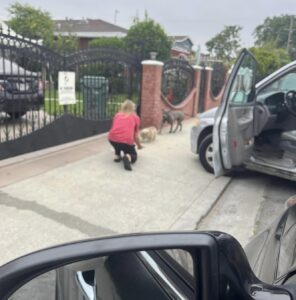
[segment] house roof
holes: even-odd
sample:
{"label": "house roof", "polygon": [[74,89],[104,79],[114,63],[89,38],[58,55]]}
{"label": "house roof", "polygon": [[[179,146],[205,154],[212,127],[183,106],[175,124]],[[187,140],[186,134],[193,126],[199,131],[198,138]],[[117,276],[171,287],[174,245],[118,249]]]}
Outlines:
{"label": "house roof", "polygon": [[79,37],[88,37],[111,36],[125,36],[127,32],[127,29],[121,27],[99,19],[81,19],[79,20],[68,19],[64,20],[55,20],[54,22],[55,30],[54,28],[55,35],[65,35],[74,34]]}
{"label": "house roof", "polygon": [[174,40],[183,40],[190,37],[186,36],[170,36],[170,38],[172,38]]}
{"label": "house roof", "polygon": [[194,44],[189,36],[170,36],[170,37],[173,41],[174,42],[180,42],[184,41],[188,39],[191,43],[192,45]]}

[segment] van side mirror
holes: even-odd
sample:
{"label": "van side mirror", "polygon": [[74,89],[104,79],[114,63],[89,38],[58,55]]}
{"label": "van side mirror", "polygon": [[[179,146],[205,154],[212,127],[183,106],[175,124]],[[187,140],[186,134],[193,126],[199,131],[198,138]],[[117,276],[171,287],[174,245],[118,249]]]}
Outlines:
{"label": "van side mirror", "polygon": [[[262,299],[252,297],[250,293],[254,293],[254,287],[258,288],[264,287],[265,291],[268,287],[259,281],[252,272],[242,249],[236,240],[227,234],[211,232],[184,232],[180,233],[161,233],[115,236],[63,245],[36,252],[20,258],[0,267],[0,299],[44,299],[67,300],[85,299],[89,300],[104,299],[165,299],[208,299],[212,300],[225,299]],[[278,288],[270,287],[279,295],[287,298],[271,298],[285,300],[290,299],[288,293]]]}

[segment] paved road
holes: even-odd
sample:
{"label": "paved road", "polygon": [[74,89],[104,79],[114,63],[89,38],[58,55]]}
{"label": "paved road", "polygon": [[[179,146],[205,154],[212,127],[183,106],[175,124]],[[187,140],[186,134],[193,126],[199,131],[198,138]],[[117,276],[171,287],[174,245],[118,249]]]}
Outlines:
{"label": "paved road", "polygon": [[0,247],[0,264],[15,257],[40,248],[69,241],[118,233],[184,229],[193,229],[200,215],[204,215],[230,180],[226,178],[215,179],[213,175],[205,172],[199,163],[197,156],[191,153],[189,135],[192,121],[186,121],[182,132],[171,134],[164,128],[162,135],[158,136],[154,143],[146,144],[144,149],[139,152],[139,159],[132,172],[124,171],[122,164],[113,163],[113,152],[106,136],[66,151],[58,151],[41,157],[0,168],[0,230],[1,234]]}
{"label": "paved road", "polygon": [[284,209],[284,204],[287,199],[296,193],[296,186],[294,182],[253,172],[243,172],[236,175],[223,195],[213,208],[208,216],[198,224],[198,229],[202,230],[207,229],[218,230],[228,232],[238,239],[243,246],[249,241],[251,237],[266,228]]}

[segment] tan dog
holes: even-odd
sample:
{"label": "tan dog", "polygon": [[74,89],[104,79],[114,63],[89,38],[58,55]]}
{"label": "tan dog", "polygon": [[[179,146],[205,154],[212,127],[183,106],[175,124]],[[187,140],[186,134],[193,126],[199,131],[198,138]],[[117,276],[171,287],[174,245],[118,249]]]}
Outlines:
{"label": "tan dog", "polygon": [[153,142],[156,138],[157,133],[157,129],[154,127],[147,127],[149,128],[145,128],[141,130],[140,131],[140,138],[141,142]]}

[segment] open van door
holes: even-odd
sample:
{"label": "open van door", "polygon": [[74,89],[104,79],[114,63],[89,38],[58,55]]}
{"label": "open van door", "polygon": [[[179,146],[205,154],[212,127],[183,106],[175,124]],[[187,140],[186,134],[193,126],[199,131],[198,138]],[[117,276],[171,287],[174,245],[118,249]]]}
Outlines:
{"label": "open van door", "polygon": [[236,63],[233,68],[225,89],[221,104],[215,117],[213,140],[214,146],[214,169],[216,177],[220,176],[231,170],[236,166],[240,166],[250,158],[253,149],[254,141],[254,122],[255,90],[257,62],[250,52],[244,49],[241,53]]}

